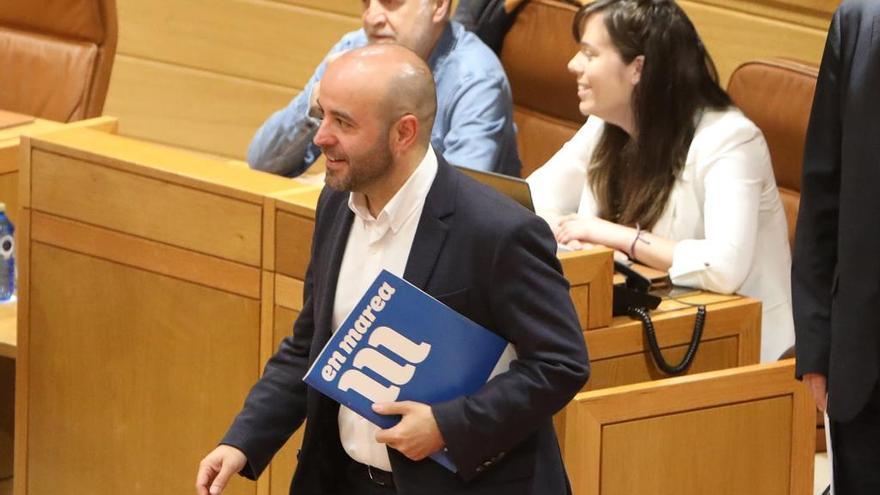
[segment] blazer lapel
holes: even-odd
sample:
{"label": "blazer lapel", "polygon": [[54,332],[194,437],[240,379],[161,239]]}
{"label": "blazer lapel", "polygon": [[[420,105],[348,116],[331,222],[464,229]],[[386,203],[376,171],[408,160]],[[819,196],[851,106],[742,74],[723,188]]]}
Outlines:
{"label": "blazer lapel", "polygon": [[442,157],[438,155],[438,168],[436,177],[428,193],[422,213],[410,251],[403,278],[422,290],[426,288],[445,242],[449,228],[446,219],[454,213],[454,209],[458,176],[456,172]]}

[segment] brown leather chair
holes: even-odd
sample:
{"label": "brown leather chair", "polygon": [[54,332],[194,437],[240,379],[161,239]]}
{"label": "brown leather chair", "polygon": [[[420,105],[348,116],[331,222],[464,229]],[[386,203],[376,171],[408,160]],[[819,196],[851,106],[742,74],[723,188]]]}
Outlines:
{"label": "brown leather chair", "polygon": [[573,4],[555,0],[531,0],[525,4],[505,37],[501,54],[501,60],[510,81],[514,103],[514,118],[518,128],[517,138],[522,164],[522,176],[526,177],[548,160],[579,128],[586,119],[578,110],[577,88],[574,75],[567,71],[567,63],[579,48],[570,31],[576,9]]}
{"label": "brown leather chair", "polygon": [[0,108],[60,122],[74,121],[101,115],[108,87],[117,41],[117,20],[115,0],[3,0],[0,10],[0,102]]}
{"label": "brown leather chair", "polygon": [[728,91],[735,104],[761,129],[768,143],[776,179],[787,218],[790,246],[793,247],[796,221],[800,198],[801,173],[806,131],[815,90],[818,67],[806,63],[784,59],[772,59],[745,62],[732,73],[728,86]]}

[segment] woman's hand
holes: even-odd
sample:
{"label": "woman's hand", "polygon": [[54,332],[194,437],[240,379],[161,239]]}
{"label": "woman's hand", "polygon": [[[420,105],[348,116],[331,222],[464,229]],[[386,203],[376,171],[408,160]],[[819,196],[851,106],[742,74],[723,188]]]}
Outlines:
{"label": "woman's hand", "polygon": [[609,245],[603,241],[602,233],[606,228],[605,224],[610,223],[593,216],[587,216],[575,214],[571,214],[560,218],[557,223],[556,227],[552,229],[558,243],[565,245],[573,249],[580,249],[583,243],[595,243]]}
{"label": "woman's hand", "polygon": [[589,243],[602,245],[624,253],[631,258],[635,250],[635,260],[641,263],[664,271],[669,269],[672,263],[673,255],[676,242],[657,236],[645,231],[638,231],[630,227],[622,226],[594,216],[571,214],[558,219],[556,227],[552,229],[558,243],[563,244],[574,249],[581,249],[580,245]]}

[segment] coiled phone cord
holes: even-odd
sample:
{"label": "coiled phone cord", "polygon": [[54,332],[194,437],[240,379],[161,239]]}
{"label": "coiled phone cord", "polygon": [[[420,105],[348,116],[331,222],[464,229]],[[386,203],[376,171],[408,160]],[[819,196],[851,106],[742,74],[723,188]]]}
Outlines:
{"label": "coiled phone cord", "polygon": [[691,366],[697,350],[699,346],[706,318],[706,309],[704,305],[698,305],[693,333],[687,350],[681,361],[678,365],[673,366],[668,363],[664,357],[657,341],[655,330],[648,310],[644,308],[634,307],[629,307],[629,316],[641,320],[648,342],[650,351],[657,366],[665,373],[669,375],[675,375],[683,373]]}

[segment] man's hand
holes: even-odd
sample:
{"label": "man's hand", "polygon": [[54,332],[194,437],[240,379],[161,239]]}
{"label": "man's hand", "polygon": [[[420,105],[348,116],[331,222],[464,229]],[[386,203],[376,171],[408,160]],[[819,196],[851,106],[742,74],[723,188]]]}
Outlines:
{"label": "man's hand", "polygon": [[373,409],[376,413],[386,415],[402,415],[402,420],[394,427],[379,431],[376,436],[376,442],[384,443],[400,452],[413,461],[419,461],[440,450],[446,445],[429,405],[408,401],[378,404],[374,404]]}
{"label": "man's hand", "polygon": [[226,445],[220,445],[205,457],[200,463],[196,481],[196,491],[198,495],[219,495],[226,486],[231,476],[243,469],[247,461],[244,453],[233,447]]}
{"label": "man's hand", "polygon": [[809,388],[813,396],[815,402],[818,409],[823,412],[826,410],[827,402],[827,383],[826,378],[824,375],[816,373],[805,373],[803,376],[803,381]]}

